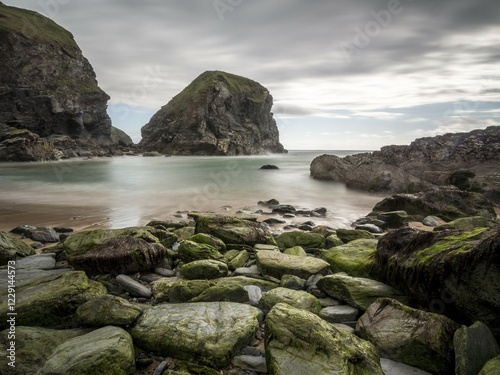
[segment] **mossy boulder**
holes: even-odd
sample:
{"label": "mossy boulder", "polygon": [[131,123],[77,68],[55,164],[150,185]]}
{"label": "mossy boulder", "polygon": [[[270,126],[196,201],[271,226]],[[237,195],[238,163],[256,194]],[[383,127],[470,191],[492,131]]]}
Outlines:
{"label": "mossy boulder", "polygon": [[42,375],[70,374],[81,375],[109,374],[124,375],[135,373],[135,354],[134,347],[131,336],[124,330],[118,327],[108,326],[69,340],[58,346],[51,355],[37,374]]}
{"label": "mossy boulder", "polygon": [[137,272],[152,270],[164,258],[166,251],[164,245],[169,243],[174,239],[168,232],[152,228],[146,228],[100,229],[74,233],[65,240],[60,248],[66,253],[68,262],[74,267],[85,271],[89,274],[103,274],[115,272],[127,274]]}
{"label": "mossy boulder", "polygon": [[358,277],[369,277],[369,271],[373,262],[372,257],[376,250],[378,241],[375,239],[358,239],[343,245],[333,247],[327,250],[320,250],[319,257],[329,263],[333,273],[344,272],[351,276]]}
{"label": "mossy boulder", "polygon": [[375,238],[373,234],[365,230],[355,229],[337,229],[336,234],[339,239],[345,244],[355,240],[364,239],[373,239]]}
{"label": "mossy boulder", "polygon": [[248,302],[248,293],[243,287],[253,285],[257,286],[264,292],[271,290],[279,286],[269,281],[256,279],[243,276],[238,276],[211,280],[187,280],[175,278],[167,278],[161,279],[152,283],[153,294],[157,302],[166,301],[173,303],[179,303],[201,301],[205,300],[214,301]]}
{"label": "mossy boulder", "polygon": [[247,250],[228,250],[224,255],[225,262],[226,262],[229,269],[230,270],[235,270],[236,268],[243,267],[246,262],[247,262],[249,258],[249,254]]}
{"label": "mossy boulder", "polygon": [[0,331],[0,352],[3,358],[1,362],[3,375],[17,375],[36,374],[56,348],[63,343],[73,338],[89,333],[90,329],[80,329],[58,330],[36,327],[17,326],[15,334],[16,352],[16,360],[15,367],[8,366],[5,362],[8,361],[3,354],[6,353],[12,340],[8,338],[9,330]]}
{"label": "mossy boulder", "polygon": [[[69,272],[30,279],[16,286],[16,321],[18,325],[53,328],[62,328],[73,325],[74,313],[79,306],[92,299],[106,294],[106,289],[102,284],[88,279],[84,272],[78,271]],[[0,307],[0,314],[5,317],[7,313],[7,289],[0,291],[0,296],[2,303]],[[0,323],[0,329],[7,326],[6,319]]]}
{"label": "mossy boulder", "polygon": [[471,327],[462,326],[455,332],[453,341],[455,353],[455,375],[477,375],[488,361],[500,355],[500,349],[498,344],[488,327],[481,322],[475,322]]}
{"label": "mossy boulder", "polygon": [[480,216],[472,216],[474,217],[459,218],[444,224],[439,225],[434,227],[434,231],[450,230],[471,231],[477,228],[483,228],[492,226],[492,222],[484,217]]}
{"label": "mossy boulder", "polygon": [[333,234],[326,237],[326,241],[325,246],[327,248],[343,245],[345,243],[335,234]]}
{"label": "mossy boulder", "polygon": [[401,210],[405,211],[415,220],[419,221],[429,215],[435,215],[446,221],[451,221],[461,217],[480,216],[491,219],[495,219],[497,215],[492,204],[484,195],[473,192],[461,190],[453,186],[434,187],[434,188],[414,194],[397,194],[383,200],[375,205],[373,212],[384,212]]}
{"label": "mossy boulder", "polygon": [[23,257],[35,254],[35,250],[30,246],[24,242],[17,238],[9,234],[4,232],[0,232],[0,266],[8,265],[8,261],[14,260],[18,257]]}
{"label": "mossy boulder", "polygon": [[478,375],[500,375],[500,355],[496,357],[487,362],[485,365],[481,370]]}
{"label": "mossy boulder", "polygon": [[375,375],[383,375],[376,349],[372,344],[342,330],[335,327],[311,312],[295,308],[283,303],[279,303],[270,311],[265,320],[266,328],[265,334],[266,354],[268,373],[274,375],[294,375],[313,374],[317,375],[342,374]]}
{"label": "mossy boulder", "polygon": [[313,233],[300,231],[282,232],[276,239],[277,244],[280,248],[285,249],[290,248],[296,246],[300,246],[305,249],[314,248],[323,248],[325,244],[326,240],[324,236],[318,233]]}
{"label": "mossy boulder", "polygon": [[347,276],[347,274],[340,273],[332,275],[328,275],[318,281],[317,286],[321,291],[334,298],[343,301],[353,307],[363,310],[367,310],[367,308],[379,298],[384,297],[388,297],[400,300],[404,302],[408,301],[407,297],[393,287],[371,279]]}
{"label": "mossy boulder", "polygon": [[401,362],[410,366],[416,367],[436,375],[455,375],[453,340],[454,332],[460,327],[457,323],[442,315],[426,312],[408,307],[395,300],[387,298],[381,298],[374,302],[357,322],[356,333],[361,337],[371,342],[378,349],[380,356]]}
{"label": "mossy boulder", "polygon": [[266,276],[271,276],[279,279],[286,274],[294,275],[307,280],[312,275],[320,274],[324,275],[328,273],[330,266],[326,261],[320,259],[309,257],[298,257],[294,255],[288,255],[273,251],[259,251],[256,255],[257,265],[261,273]]}
{"label": "mossy boulder", "polygon": [[489,327],[496,337],[500,337],[500,283],[500,232],[500,226],[491,229],[481,228],[463,232],[459,231],[424,232],[409,228],[403,228],[390,232],[380,239],[374,258],[373,274],[380,280],[396,286],[423,306],[433,311],[439,312],[462,324],[470,325],[477,321],[481,321]]}
{"label": "mossy boulder", "polygon": [[226,244],[242,244],[252,246],[259,243],[266,244],[275,244],[275,240],[271,233],[260,224],[256,222],[256,217],[249,215],[226,215],[206,213],[190,213],[196,223],[196,233],[204,233],[212,235],[220,239]]}
{"label": "mossy boulder", "polygon": [[214,279],[224,277],[228,275],[228,269],[227,265],[223,262],[211,259],[204,259],[195,261],[182,265],[179,269],[179,271],[183,277],[190,280],[197,279]]}
{"label": "mossy boulder", "polygon": [[178,251],[178,256],[183,262],[187,263],[199,260],[205,260],[209,259],[216,260],[223,260],[224,258],[222,254],[213,246],[208,244],[203,244],[195,242],[189,240],[181,241]]}
{"label": "mossy boulder", "polygon": [[98,327],[102,327],[110,325],[121,326],[126,326],[134,322],[142,312],[143,308],[124,299],[116,296],[106,295],[101,297],[88,301],[80,306],[76,311],[76,320],[81,324],[85,326]]}
{"label": "mossy boulder", "polygon": [[311,294],[304,291],[293,290],[285,288],[279,287],[264,294],[260,301],[260,307],[265,311],[270,311],[274,305],[281,303],[285,303],[296,308],[309,311],[315,314],[319,314],[321,307],[319,300]]}
{"label": "mossy boulder", "polygon": [[305,250],[300,246],[295,246],[290,248],[289,248],[284,251],[283,254],[290,255],[298,256],[303,257],[307,257],[307,254]]}
{"label": "mossy boulder", "polygon": [[217,249],[220,253],[225,253],[226,249],[226,244],[220,239],[212,235],[204,233],[197,233],[190,237],[189,236],[189,240],[197,243],[210,245]]}
{"label": "mossy boulder", "polygon": [[153,351],[160,355],[189,360],[195,360],[201,364],[216,368],[221,368],[229,364],[235,353],[244,346],[250,343],[258,328],[262,317],[262,312],[257,308],[243,304],[227,302],[213,302],[209,303],[162,304],[148,309],[137,321],[130,331],[136,345],[144,350]]}

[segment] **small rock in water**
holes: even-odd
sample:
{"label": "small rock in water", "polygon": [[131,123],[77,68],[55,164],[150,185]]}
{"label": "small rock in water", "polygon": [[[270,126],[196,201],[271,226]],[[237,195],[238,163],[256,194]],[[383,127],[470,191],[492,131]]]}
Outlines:
{"label": "small rock in water", "polygon": [[280,169],[275,165],[264,165],[259,169],[270,170],[275,170]]}
{"label": "small rock in water", "polygon": [[120,286],[132,296],[134,297],[151,298],[152,294],[151,290],[145,286],[126,275],[117,275],[116,279]]}
{"label": "small rock in water", "polygon": [[273,214],[274,213],[283,214],[294,213],[297,211],[296,208],[290,205],[277,205],[275,206],[271,206]]}
{"label": "small rock in water", "polygon": [[269,225],[284,224],[287,222],[284,220],[274,218],[270,218],[263,221],[263,222]]}
{"label": "small rock in water", "polygon": [[257,203],[259,206],[263,206],[267,207],[279,205],[281,203],[277,200],[275,199],[271,199],[267,201],[260,201]]}
{"label": "small rock in water", "polygon": [[356,225],[355,228],[357,230],[365,230],[371,233],[377,233],[375,234],[382,233],[383,233],[383,229],[373,224],[367,223],[368,224],[364,224]]}
{"label": "small rock in water", "polygon": [[327,209],[324,207],[319,207],[321,208],[316,208],[312,210],[312,212],[319,215],[324,216],[326,215]]}

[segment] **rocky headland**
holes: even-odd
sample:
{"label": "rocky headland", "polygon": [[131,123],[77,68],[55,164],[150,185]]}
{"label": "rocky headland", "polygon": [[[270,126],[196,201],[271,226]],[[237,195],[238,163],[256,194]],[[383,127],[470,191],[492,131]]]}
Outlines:
{"label": "rocky headland", "polygon": [[[500,360],[500,257],[500,227],[491,204],[478,193],[462,191],[454,187],[443,187],[413,195],[411,203],[396,195],[380,202],[367,217],[361,218],[348,230],[313,224],[314,218],[325,216],[326,208],[301,210],[273,199],[259,202],[258,215],[270,217],[264,220],[251,213],[227,214],[190,212],[186,221],[153,220],[143,227],[87,230],[73,233],[70,228],[21,226],[0,234],[0,280],[8,280],[9,271],[15,270],[16,316],[14,329],[7,320],[0,321],[0,365],[4,374],[155,374],[159,375],[204,374],[247,375],[360,374],[401,375],[495,374]],[[285,231],[272,229],[286,222],[292,215],[308,221]],[[0,290],[0,314],[6,316],[8,309],[8,287]],[[29,238],[42,247],[37,252],[21,238]],[[408,226],[411,220],[419,220],[425,231]],[[440,195],[441,207],[430,204],[436,195]],[[8,337],[15,333],[14,346]]]}
{"label": "rocky headland", "polygon": [[322,155],[313,160],[310,167],[312,178],[336,181],[345,183],[350,187],[374,192],[407,193],[417,192],[432,186],[452,184],[462,189],[482,192],[495,202],[500,204],[500,174],[498,166],[500,162],[500,126],[492,126],[485,129],[462,133],[447,134],[440,136],[417,139],[408,146],[385,146],[379,151],[348,156],[341,158],[331,155]]}
{"label": "rocky headland", "polygon": [[34,161],[53,160],[77,156],[112,155],[114,150],[119,151],[119,146],[130,146],[124,138],[113,137],[113,128],[107,112],[107,102],[110,98],[98,85],[94,71],[88,60],[84,57],[71,33],[47,18],[35,12],[0,4],[0,99],[0,161]]}
{"label": "rocky headland", "polygon": [[273,98],[267,89],[258,83],[250,79],[220,71],[208,71],[203,73],[156,113],[142,129],[142,139],[140,143],[144,150],[174,155],[253,155],[269,153],[282,153],[286,151],[279,142],[278,128],[271,112]]}

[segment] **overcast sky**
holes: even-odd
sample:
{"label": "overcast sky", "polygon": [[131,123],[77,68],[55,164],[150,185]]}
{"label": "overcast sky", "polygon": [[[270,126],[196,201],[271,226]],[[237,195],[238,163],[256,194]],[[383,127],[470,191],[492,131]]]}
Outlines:
{"label": "overcast sky", "polygon": [[156,111],[205,70],[221,70],[251,78],[269,89],[274,98],[273,112],[280,131],[280,140],[287,149],[330,149],[373,150],[388,144],[407,144],[419,137],[469,130],[500,124],[500,0],[490,0],[187,0],[2,0],[5,4],[31,9],[47,16],[71,32],[96,72],[100,87],[110,95],[109,112],[114,125],[128,132],[136,142],[140,140],[140,129]]}

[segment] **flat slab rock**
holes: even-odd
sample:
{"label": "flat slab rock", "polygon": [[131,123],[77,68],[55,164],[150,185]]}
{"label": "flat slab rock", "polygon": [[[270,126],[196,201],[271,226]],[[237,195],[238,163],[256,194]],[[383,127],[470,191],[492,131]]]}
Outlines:
{"label": "flat slab rock", "polygon": [[323,260],[310,257],[299,257],[292,255],[288,255],[275,251],[260,251],[256,253],[257,265],[264,276],[271,276],[280,279],[284,274],[294,275],[304,279],[308,279],[311,276],[318,274],[326,275],[330,269],[330,264]]}
{"label": "flat slab rock", "polygon": [[254,336],[263,317],[262,312],[257,308],[244,304],[228,302],[208,302],[204,303],[190,303],[158,305],[147,310],[140,316],[130,331],[136,345],[142,349],[154,351],[161,355],[190,360],[196,359],[200,363],[212,367],[221,368],[229,364],[236,351],[249,343]]}

